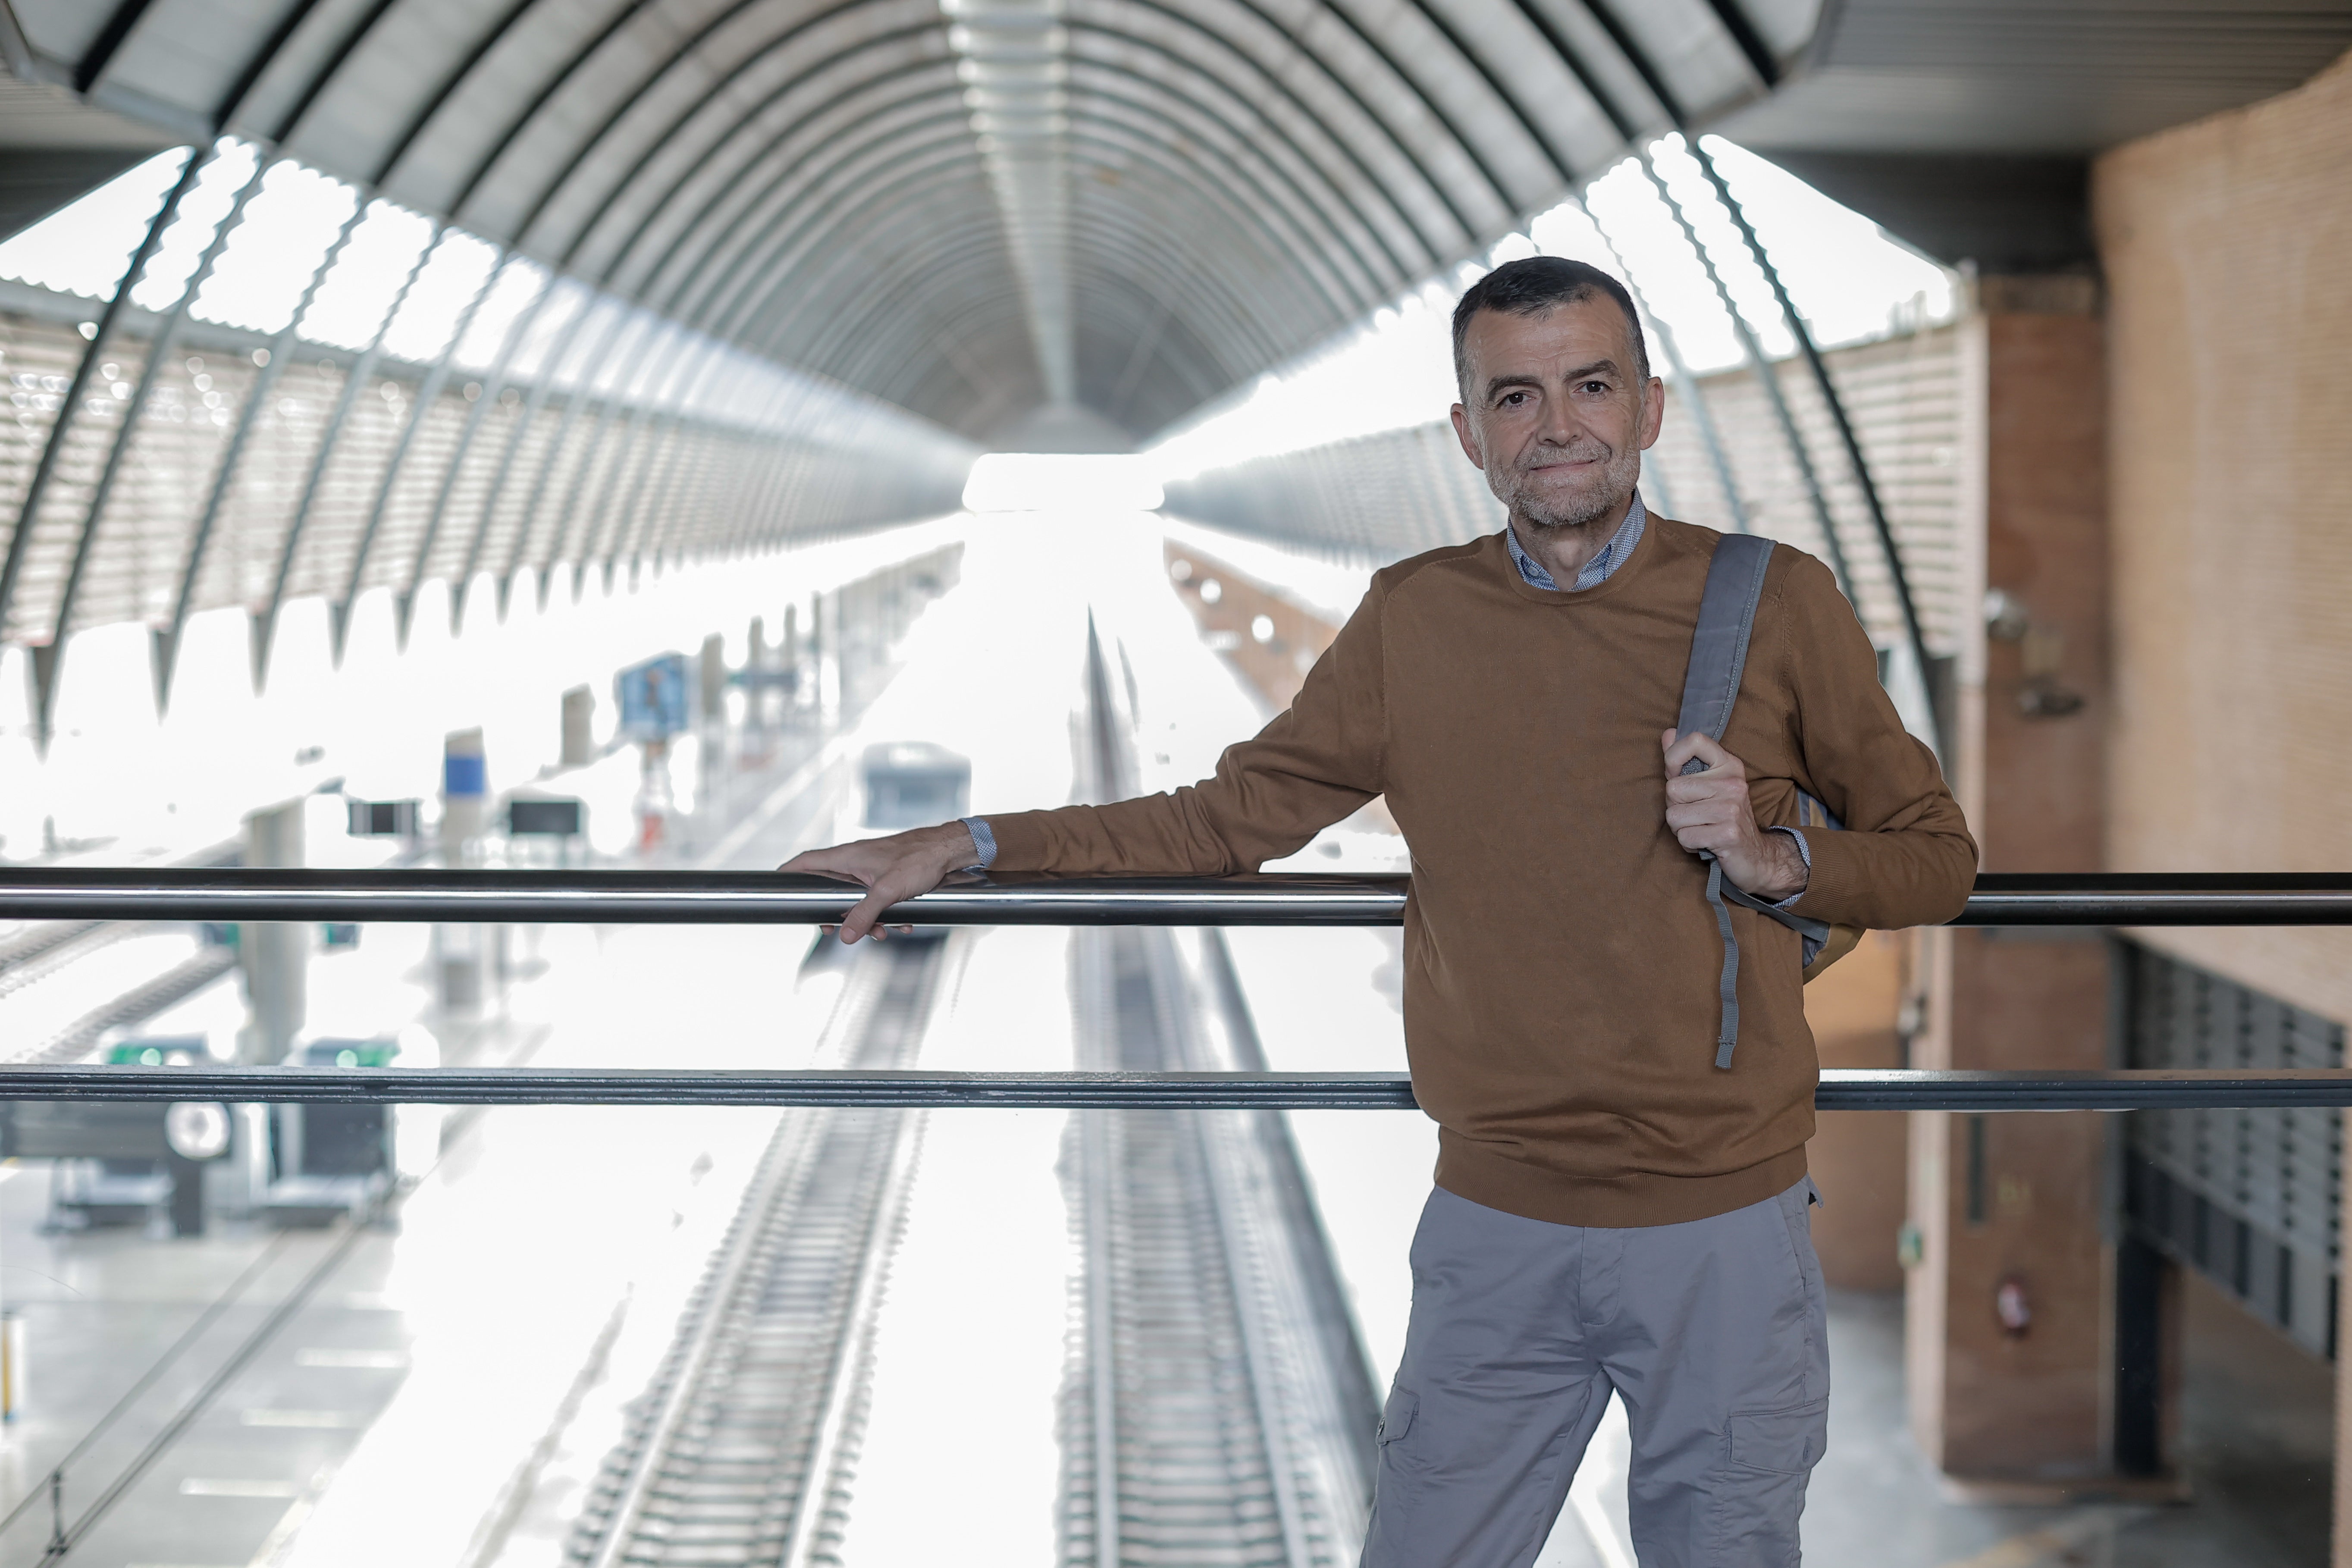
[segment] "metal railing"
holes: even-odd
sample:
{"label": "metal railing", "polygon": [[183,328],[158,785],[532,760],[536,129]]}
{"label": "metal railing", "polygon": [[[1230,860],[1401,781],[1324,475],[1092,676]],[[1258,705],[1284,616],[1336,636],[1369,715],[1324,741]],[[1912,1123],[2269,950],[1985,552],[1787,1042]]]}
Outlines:
{"label": "metal railing", "polygon": [[[856,887],[816,877],[744,872],[299,870],[200,868],[0,870],[0,919],[580,923],[817,924],[836,921],[863,896]],[[1402,875],[1265,874],[1222,879],[1002,877],[950,885],[892,909],[887,920],[932,925],[1055,925],[1378,926],[1402,923],[1410,879]],[[1956,926],[2124,925],[2128,926],[2352,925],[2352,874],[1982,875]]]}
{"label": "metal railing", "polygon": [[[616,1070],[45,1066],[0,1067],[0,1098],[459,1104],[639,1104],[1211,1108],[1406,1110],[1415,1105],[1404,1074]],[[860,889],[816,878],[755,873],[321,871],[176,868],[162,869],[0,869],[0,919],[587,923],[821,924],[836,921],[860,898]],[[1394,925],[1402,922],[1410,880],[1401,876],[1269,875],[1223,879],[989,879],[947,887],[891,909],[888,920],[927,925]],[[2254,1069],[1984,1072],[1916,1069],[1825,1069],[1815,1099],[1819,1110],[1999,1111],[2352,1105],[2352,1069]],[[2352,875],[1984,875],[1956,926],[2352,926]]]}

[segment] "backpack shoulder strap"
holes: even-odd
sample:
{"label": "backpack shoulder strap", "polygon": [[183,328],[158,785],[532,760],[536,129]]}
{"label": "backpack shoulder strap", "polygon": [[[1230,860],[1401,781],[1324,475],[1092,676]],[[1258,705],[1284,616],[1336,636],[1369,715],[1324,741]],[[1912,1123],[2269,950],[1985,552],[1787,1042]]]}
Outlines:
{"label": "backpack shoulder strap", "polygon": [[1699,608],[1677,726],[1678,733],[1699,730],[1718,742],[1727,729],[1740,684],[1753,625],[1775,542],[1756,534],[1722,535],[1711,560]]}
{"label": "backpack shoulder strap", "polygon": [[[1700,604],[1676,732],[1700,731],[1719,742],[1727,725],[1739,687],[1755,616],[1774,544],[1771,540],[1746,533],[1722,535],[1711,560]],[[1723,880],[1722,868],[1711,853],[1701,853],[1708,867],[1705,895],[1716,916],[1724,948],[1719,982],[1719,1027],[1715,1065],[1719,1070],[1730,1068],[1738,1031],[1738,974],[1739,950],[1726,903],[1727,896],[1744,903],[1754,903]],[[1706,764],[1693,757],[1682,772],[1704,771]]]}

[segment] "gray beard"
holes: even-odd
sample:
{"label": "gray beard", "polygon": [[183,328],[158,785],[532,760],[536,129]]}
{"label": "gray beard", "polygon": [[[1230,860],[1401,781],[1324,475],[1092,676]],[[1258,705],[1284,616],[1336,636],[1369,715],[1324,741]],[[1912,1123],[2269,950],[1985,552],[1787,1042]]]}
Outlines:
{"label": "gray beard", "polygon": [[1640,476],[1641,459],[1637,447],[1613,455],[1603,469],[1603,483],[1589,499],[1560,510],[1529,493],[1521,483],[1521,473],[1516,469],[1505,472],[1490,468],[1487,474],[1490,489],[1506,506],[1512,520],[1538,531],[1582,530],[1601,523],[1612,524],[1623,519]]}

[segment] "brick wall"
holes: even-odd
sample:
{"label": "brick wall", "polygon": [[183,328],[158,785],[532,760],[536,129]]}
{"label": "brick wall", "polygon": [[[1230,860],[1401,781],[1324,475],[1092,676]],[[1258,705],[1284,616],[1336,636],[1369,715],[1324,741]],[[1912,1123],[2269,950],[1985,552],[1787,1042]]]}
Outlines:
{"label": "brick wall", "polygon": [[[2110,736],[2108,862],[2115,870],[2344,870],[2352,866],[2352,55],[2293,93],[2125,145],[2099,159],[2094,175],[2095,218],[2109,289],[2111,513],[2116,702]],[[2149,942],[2318,1014],[2352,1021],[2352,931],[2146,932]]]}

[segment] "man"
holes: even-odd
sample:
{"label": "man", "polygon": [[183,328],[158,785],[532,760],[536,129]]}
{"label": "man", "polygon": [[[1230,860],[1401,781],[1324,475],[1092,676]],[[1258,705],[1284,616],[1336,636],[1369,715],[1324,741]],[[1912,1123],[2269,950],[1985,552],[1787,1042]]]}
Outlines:
{"label": "man", "polygon": [[[1497,268],[1464,295],[1454,317],[1460,443],[1509,511],[1506,531],[1385,568],[1286,712],[1223,756],[1213,779],[1153,798],[972,820],[801,856],[783,868],[853,877],[870,889],[840,928],[845,942],[872,932],[880,910],[967,866],[1069,873],[1236,874],[1298,849],[1318,831],[1382,794],[1413,855],[1405,936],[1405,1030],[1417,1100],[1441,1127],[1436,1182],[1412,1248],[1413,1301],[1406,1350],[1385,1410],[1367,1568],[1523,1568],[1536,1558],[1612,1391],[1624,1398],[1634,1447],[1629,1483],[1633,1535],[1644,1568],[1793,1566],[1807,1477],[1823,1449],[1828,1391],[1823,1287],[1809,1234],[1805,1149],[1819,1066],[1802,1013],[1800,935],[1765,912],[1732,908],[1739,963],[1737,1054],[1716,1065],[1723,948],[1699,851],[1753,900],[1831,923],[1898,929],[1957,915],[1971,885],[1976,850],[1931,753],[1906,733],[1877,680],[1874,649],[1827,569],[1792,548],[1772,552],[1733,716],[1721,742],[1673,731],[1716,532],[1649,515],[1634,488],[1664,410],[1631,300],[1613,278],[1580,263],[1538,257]],[[1796,792],[1825,802],[1844,831],[1797,831]]]}

